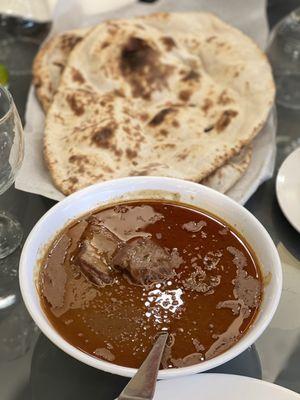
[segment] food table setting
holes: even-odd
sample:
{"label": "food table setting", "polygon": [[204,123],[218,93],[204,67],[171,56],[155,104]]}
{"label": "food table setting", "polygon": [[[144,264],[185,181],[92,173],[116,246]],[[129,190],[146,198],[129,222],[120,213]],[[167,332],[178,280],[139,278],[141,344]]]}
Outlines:
{"label": "food table setting", "polygon": [[0,4],[1,11],[0,172],[0,223],[0,337],[1,399],[42,399],[117,398],[144,360],[161,332],[168,333],[154,399],[253,398],[299,399],[300,331],[299,311],[300,283],[299,208],[300,199],[297,169],[300,165],[299,107],[299,12],[294,1],[253,1],[243,5],[237,1],[190,1],[182,3],[166,0],[152,2],[118,1],[97,5],[74,0],[69,2],[58,1],[52,10],[47,2],[28,2],[28,10],[9,10]]}

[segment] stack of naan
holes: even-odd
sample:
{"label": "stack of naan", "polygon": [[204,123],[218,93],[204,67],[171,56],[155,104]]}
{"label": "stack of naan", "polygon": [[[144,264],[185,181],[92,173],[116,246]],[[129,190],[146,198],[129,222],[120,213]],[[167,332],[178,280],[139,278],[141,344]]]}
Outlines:
{"label": "stack of naan", "polygon": [[244,173],[251,161],[251,143],[266,121],[274,99],[274,85],[270,66],[265,56],[248,37],[211,14],[205,13],[160,13],[126,20],[113,20],[102,23],[94,28],[69,31],[50,40],[40,51],[35,60],[33,73],[37,96],[46,114],[44,138],[44,156],[55,186],[66,195],[91,184],[108,179],[137,175],[149,175],[175,177],[203,183],[222,192],[227,191]]}

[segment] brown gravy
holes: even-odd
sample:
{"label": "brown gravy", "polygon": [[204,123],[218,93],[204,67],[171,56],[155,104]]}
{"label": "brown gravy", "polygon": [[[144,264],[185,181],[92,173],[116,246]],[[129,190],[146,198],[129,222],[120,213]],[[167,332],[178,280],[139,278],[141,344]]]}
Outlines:
{"label": "brown gravy", "polygon": [[[243,238],[230,226],[204,211],[182,204],[169,201],[139,200],[105,207],[85,216],[67,226],[50,245],[42,262],[38,283],[42,307],[52,325],[62,337],[78,349],[104,360],[128,367],[139,367],[152,346],[158,332],[166,329],[170,334],[170,339],[163,358],[162,368],[170,368],[188,366],[214,357],[224,352],[243,336],[255,318],[262,299],[263,290],[261,273],[255,255]],[[101,245],[106,246],[102,253],[104,265],[112,275],[100,275],[100,284],[93,280],[94,272],[80,267],[78,258],[84,249],[84,243],[93,245],[97,237],[91,237],[91,226],[94,222],[124,245],[126,257],[118,255],[115,262],[121,268],[117,270],[106,265],[105,260],[112,251],[110,242],[106,238]],[[166,267],[149,276],[149,260],[154,269],[165,263]],[[169,259],[173,262],[171,270],[166,270]],[[154,259],[147,251],[156,253]],[[126,250],[127,243],[131,245],[130,251]],[[130,268],[130,276],[124,268]],[[134,240],[139,245],[136,249]]]}

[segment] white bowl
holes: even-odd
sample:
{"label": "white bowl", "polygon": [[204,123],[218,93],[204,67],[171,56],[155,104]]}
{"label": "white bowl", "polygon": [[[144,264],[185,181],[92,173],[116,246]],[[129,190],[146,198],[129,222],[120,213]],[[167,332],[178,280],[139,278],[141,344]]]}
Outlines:
{"label": "white bowl", "polygon": [[30,233],[23,248],[20,263],[19,276],[21,290],[25,304],[32,317],[43,333],[56,345],[71,356],[88,365],[115,374],[130,377],[135,374],[136,369],[124,367],[95,358],[75,348],[61,337],[48,320],[41,307],[35,281],[37,269],[37,263],[43,253],[45,246],[65,224],[83,214],[104,204],[119,200],[148,198],[173,199],[185,203],[198,206],[220,217],[236,228],[246,239],[253,249],[262,267],[266,282],[262,304],[256,319],[245,335],[234,346],[215,358],[187,367],[160,371],[158,378],[162,379],[192,374],[205,371],[218,366],[232,359],[244,351],[257,340],[270,322],[278,305],[282,286],[282,271],[279,257],[275,246],[266,230],[256,218],[247,210],[226,196],[199,184],[171,178],[155,177],[131,177],[109,181],[91,186],[75,193],[58,203],[41,218]]}

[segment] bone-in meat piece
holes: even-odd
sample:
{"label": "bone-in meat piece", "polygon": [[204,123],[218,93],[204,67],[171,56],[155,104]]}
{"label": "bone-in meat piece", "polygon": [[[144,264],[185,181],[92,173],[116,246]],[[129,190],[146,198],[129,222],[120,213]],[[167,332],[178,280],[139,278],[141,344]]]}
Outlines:
{"label": "bone-in meat piece", "polygon": [[115,278],[115,273],[111,265],[113,256],[120,242],[120,240],[106,228],[102,225],[90,225],[87,229],[85,238],[81,245],[80,249],[74,260],[75,264],[79,266],[84,275],[94,283],[100,286],[113,283]]}
{"label": "bone-in meat piece", "polygon": [[135,283],[143,285],[160,282],[172,277],[175,269],[179,267],[183,260],[178,254],[176,249],[170,251],[158,245],[150,238],[138,238],[124,244],[116,253],[113,259],[113,265],[117,268],[129,275],[130,279]]}

